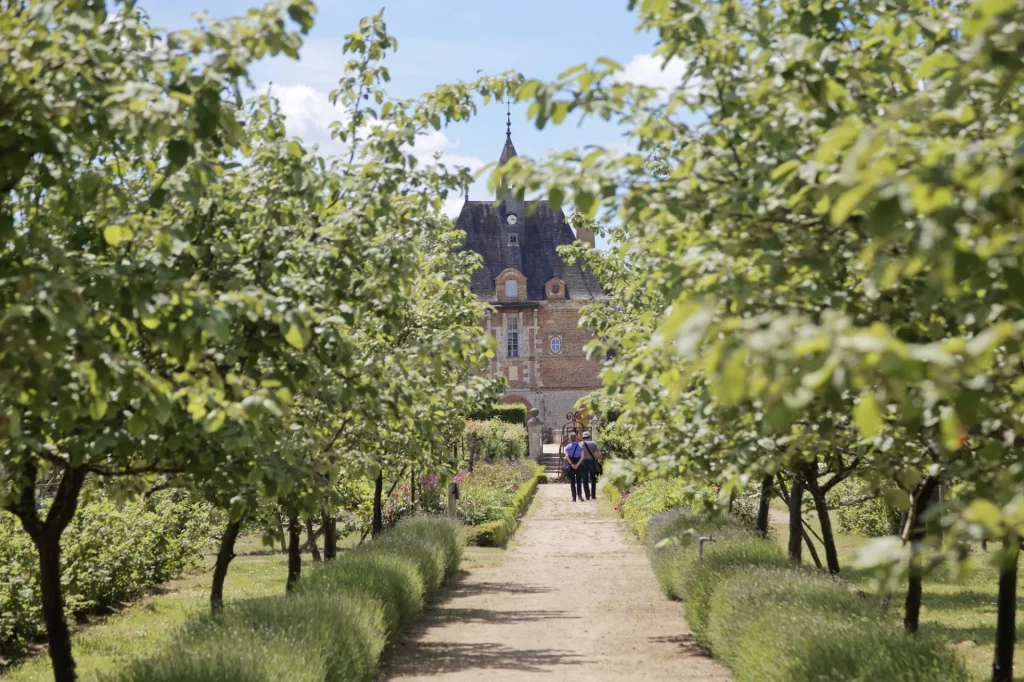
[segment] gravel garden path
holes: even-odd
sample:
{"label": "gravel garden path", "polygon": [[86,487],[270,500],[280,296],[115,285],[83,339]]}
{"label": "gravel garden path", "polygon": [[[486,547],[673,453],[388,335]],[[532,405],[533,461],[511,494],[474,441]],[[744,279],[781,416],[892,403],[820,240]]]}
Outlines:
{"label": "gravel garden path", "polygon": [[659,590],[644,550],[631,538],[606,501],[573,503],[567,485],[540,485],[532,510],[500,564],[463,571],[437,605],[427,611],[418,626],[406,633],[383,672],[386,680],[404,680],[586,680],[590,682],[633,680],[729,680],[724,667],[704,655],[696,645],[686,623],[682,605],[667,600]]}

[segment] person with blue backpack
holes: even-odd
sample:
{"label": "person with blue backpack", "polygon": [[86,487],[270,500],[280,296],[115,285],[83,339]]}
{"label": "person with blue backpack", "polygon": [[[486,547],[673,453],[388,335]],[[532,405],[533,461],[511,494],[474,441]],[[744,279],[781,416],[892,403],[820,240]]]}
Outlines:
{"label": "person with blue backpack", "polygon": [[590,500],[590,491],[589,486],[585,486],[585,479],[587,470],[583,465],[583,457],[584,449],[576,433],[570,433],[570,441],[565,447],[565,453],[566,463],[562,469],[569,483],[573,501],[584,501],[584,489],[586,492],[586,499]]}

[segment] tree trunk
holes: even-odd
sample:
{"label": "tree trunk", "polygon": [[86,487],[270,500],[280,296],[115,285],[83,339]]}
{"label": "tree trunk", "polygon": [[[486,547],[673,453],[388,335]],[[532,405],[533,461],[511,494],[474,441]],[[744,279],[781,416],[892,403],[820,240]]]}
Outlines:
{"label": "tree trunk", "polygon": [[76,664],[73,657],[70,633],[65,615],[61,581],[60,536],[53,537],[49,534],[45,534],[35,541],[40,563],[40,585],[43,615],[47,633],[48,651],[52,666],[55,682],[73,682],[77,679]]}
{"label": "tree trunk", "polygon": [[1019,545],[1017,539],[1011,537],[1004,540],[1004,548],[1007,555],[1001,568],[997,606],[997,623],[992,678],[993,682],[1011,682],[1013,678],[1013,663],[1016,634],[1015,619]]}
{"label": "tree trunk", "polygon": [[770,505],[774,480],[774,476],[768,475],[762,480],[756,524],[756,529],[765,537],[767,537],[769,528],[769,517]]}
{"label": "tree trunk", "polygon": [[822,563],[810,536],[805,528],[802,528],[802,537],[808,549],[808,551],[817,569],[823,569]]}
{"label": "tree trunk", "polygon": [[312,516],[307,516],[305,523],[307,534],[307,543],[311,552],[313,561],[316,562],[321,562],[322,560],[316,541],[312,523]]}
{"label": "tree trunk", "polygon": [[904,626],[906,633],[916,633],[919,628],[919,619],[922,600],[922,589],[923,572],[920,559],[914,546],[925,537],[925,530],[920,522],[920,518],[926,510],[939,480],[929,476],[921,484],[913,501],[913,505],[908,515],[907,526],[904,530],[904,536],[912,545],[912,553],[909,562],[908,585],[905,603]]}
{"label": "tree trunk", "polygon": [[233,549],[240,530],[240,521],[238,522],[229,522],[222,536],[214,570],[211,587],[210,600],[211,612],[218,615],[223,609],[223,588],[229,565],[235,556]]}
{"label": "tree trunk", "polygon": [[337,544],[336,521],[332,514],[331,515],[325,506],[321,512],[321,522],[323,527],[324,543],[324,560],[330,561],[336,558],[337,552]]}
{"label": "tree trunk", "polygon": [[32,540],[39,558],[41,603],[48,643],[48,650],[55,682],[75,682],[77,678],[76,665],[73,655],[69,629],[65,616],[61,577],[61,536],[76,513],[81,490],[85,481],[86,473],[84,469],[66,469],[62,475],[51,505],[44,520],[40,518],[35,499],[35,486],[38,470],[30,464],[23,472],[23,483],[18,499],[7,508],[18,517],[24,529]]}
{"label": "tree trunk", "polygon": [[826,494],[819,491],[813,491],[812,494],[822,534],[821,540],[824,547],[829,574],[837,575],[840,573],[840,566],[831,522],[827,505]]}
{"label": "tree trunk", "polygon": [[415,471],[414,469],[410,476],[410,484],[411,506],[415,512],[416,500],[416,478]]}
{"label": "tree trunk", "polygon": [[794,475],[790,492],[789,509],[790,518],[789,523],[788,555],[797,564],[801,563],[802,531],[802,501],[804,486],[802,481]]}
{"label": "tree trunk", "polygon": [[383,476],[381,471],[376,479],[374,492],[373,503],[372,535],[375,539],[383,531],[382,506],[383,480]]}
{"label": "tree trunk", "polygon": [[288,570],[286,589],[286,593],[291,593],[301,576],[301,527],[299,518],[297,514],[293,514],[289,518]]}

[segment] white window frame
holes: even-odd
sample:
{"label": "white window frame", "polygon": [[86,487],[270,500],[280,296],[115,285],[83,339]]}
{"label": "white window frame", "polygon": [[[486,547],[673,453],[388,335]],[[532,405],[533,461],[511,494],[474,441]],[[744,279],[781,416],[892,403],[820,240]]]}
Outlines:
{"label": "white window frame", "polygon": [[512,234],[509,234],[509,245],[512,246],[518,246],[518,235],[514,233],[510,233]]}
{"label": "white window frame", "polygon": [[505,324],[506,342],[506,357],[511,358],[519,358],[519,323],[518,316],[511,315],[506,318]]}
{"label": "white window frame", "polygon": [[507,279],[504,284],[504,294],[507,299],[517,299],[519,295],[519,282],[513,278]]}
{"label": "white window frame", "polygon": [[562,350],[560,337],[556,336],[552,336],[549,342],[550,351],[555,354],[559,354]]}

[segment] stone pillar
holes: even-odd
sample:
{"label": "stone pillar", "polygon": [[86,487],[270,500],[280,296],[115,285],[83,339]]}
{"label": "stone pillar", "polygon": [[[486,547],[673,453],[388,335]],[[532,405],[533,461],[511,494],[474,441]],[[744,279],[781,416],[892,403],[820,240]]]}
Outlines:
{"label": "stone pillar", "polygon": [[590,422],[590,430],[592,439],[597,440],[598,436],[598,419],[596,415],[592,415]]}
{"label": "stone pillar", "polygon": [[528,438],[528,456],[536,462],[540,462],[543,452],[543,437],[542,439],[543,424],[542,420],[538,417],[539,411],[535,408],[530,410],[527,424]]}

